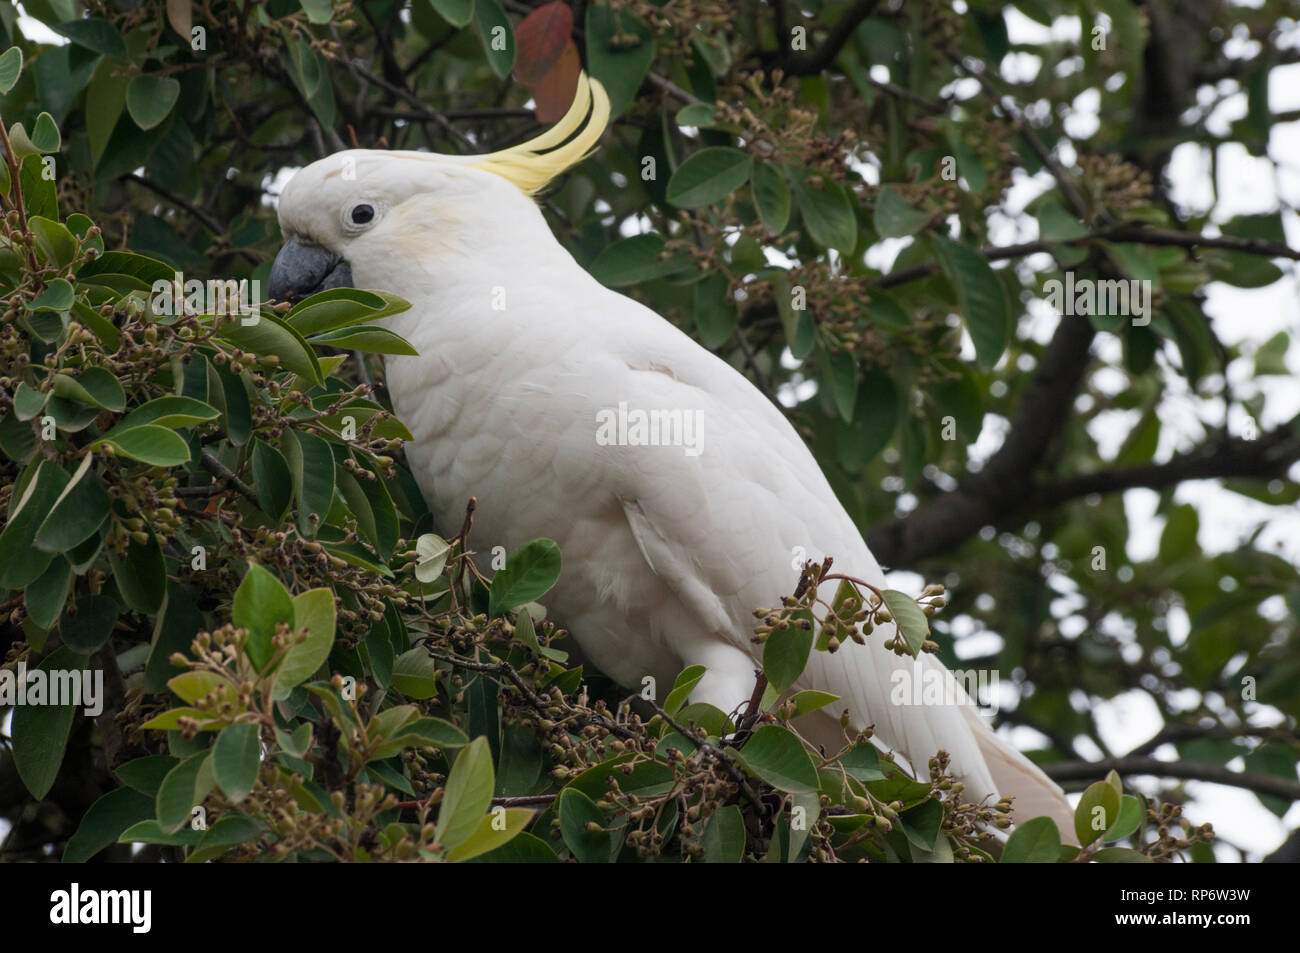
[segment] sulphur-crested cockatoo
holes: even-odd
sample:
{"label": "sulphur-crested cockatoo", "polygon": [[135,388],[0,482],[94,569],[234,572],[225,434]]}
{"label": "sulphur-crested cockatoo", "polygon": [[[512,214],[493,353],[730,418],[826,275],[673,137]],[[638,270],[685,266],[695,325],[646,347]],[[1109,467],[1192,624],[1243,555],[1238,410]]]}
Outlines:
{"label": "sulphur-crested cockatoo", "polygon": [[[384,320],[421,353],[387,360],[387,382],[395,411],[414,434],[406,456],[441,528],[458,527],[469,497],[478,497],[474,534],[481,550],[549,536],[560,544],[565,564],[548,606],[595,666],[624,686],[640,688],[646,675],[665,685],[686,665],[708,668],[691,697],[730,712],[752,694],[759,649],[753,642],[754,608],[776,606],[798,581],[795,555],[834,556],[836,570],[885,588],[882,571],[812,455],[783,414],[741,374],[650,309],[600,284],[557,242],[531,195],[595,148],[610,114],[604,89],[583,76],[572,108],[559,124],[531,142],[491,155],[455,156],[397,151],[348,150],[318,161],[296,173],[279,198],[278,216],[286,242],[271,271],[271,297],[294,298],[337,285],[386,290],[411,302],[411,310]],[[875,725],[875,737],[925,778],[929,756],[944,748],[971,798],[1013,796],[1017,819],[1050,814],[1069,837],[1071,811],[1061,791],[1043,772],[986,726],[969,699],[921,706],[894,672],[949,674],[931,654],[916,663],[881,647],[889,627],[834,654],[814,651],[796,687],[830,691],[841,699],[818,718],[838,736],[836,717],[846,707],[855,727]]]}

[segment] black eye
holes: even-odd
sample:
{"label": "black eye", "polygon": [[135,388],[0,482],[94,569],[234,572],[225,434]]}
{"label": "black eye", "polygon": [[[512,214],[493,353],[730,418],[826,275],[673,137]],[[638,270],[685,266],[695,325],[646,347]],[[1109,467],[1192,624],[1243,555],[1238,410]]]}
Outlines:
{"label": "black eye", "polygon": [[370,222],[374,218],[375,212],[373,206],[366,204],[359,204],[352,209],[351,214],[351,220],[353,224],[362,225]]}

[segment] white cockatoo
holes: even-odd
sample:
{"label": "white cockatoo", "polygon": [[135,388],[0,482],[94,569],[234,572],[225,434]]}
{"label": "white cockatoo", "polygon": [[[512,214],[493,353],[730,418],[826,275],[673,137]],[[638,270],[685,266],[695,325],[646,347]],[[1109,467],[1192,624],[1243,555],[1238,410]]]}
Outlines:
{"label": "white cockatoo", "polygon": [[[666,685],[687,665],[708,668],[691,697],[731,712],[752,695],[760,649],[753,641],[755,608],[777,606],[799,581],[797,553],[819,562],[829,553],[838,571],[886,588],[883,572],[803,441],[781,411],[736,370],[647,307],[600,284],[555,240],[532,194],[594,149],[610,115],[603,87],[582,76],[571,111],[555,126],[531,142],[486,156],[453,156],[401,151],[347,150],[299,170],[279,197],[278,216],[286,242],[271,271],[270,296],[290,299],[339,285],[386,290],[411,302],[410,310],[383,320],[420,352],[388,359],[386,377],[395,412],[413,433],[406,457],[440,527],[458,527],[469,497],[478,498],[473,532],[482,550],[549,536],[561,546],[565,567],[547,605],[595,666],[622,685],[639,689],[647,675]],[[839,737],[838,715],[846,707],[855,728],[875,725],[875,741],[905,759],[923,779],[932,754],[944,748],[971,798],[1014,796],[1014,818],[1052,815],[1065,837],[1072,837],[1071,810],[1062,792],[1037,766],[992,731],[960,689],[945,704],[900,704],[891,699],[898,671],[956,681],[931,654],[916,662],[882,648],[889,624],[859,645],[848,644],[836,654],[814,651],[797,686],[833,692],[841,701],[802,720],[813,735]],[[659,414],[659,434],[640,428]],[[837,584],[827,581],[821,595],[830,602]]]}

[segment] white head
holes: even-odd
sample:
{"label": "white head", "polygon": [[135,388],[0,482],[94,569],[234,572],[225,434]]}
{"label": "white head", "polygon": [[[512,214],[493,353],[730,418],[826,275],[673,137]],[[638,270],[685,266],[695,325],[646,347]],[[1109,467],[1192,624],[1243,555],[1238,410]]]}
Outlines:
{"label": "white head", "polygon": [[333,287],[350,286],[390,291],[404,297],[436,291],[441,276],[451,275],[475,262],[544,257],[559,247],[531,196],[557,175],[589,155],[609,119],[609,102],[602,85],[581,75],[573,104],[563,119],[544,134],[524,144],[489,155],[459,156],[403,151],[347,150],[319,160],[298,172],[281,193],[278,214],[285,242],[271,270],[269,293],[276,300],[291,300]]}

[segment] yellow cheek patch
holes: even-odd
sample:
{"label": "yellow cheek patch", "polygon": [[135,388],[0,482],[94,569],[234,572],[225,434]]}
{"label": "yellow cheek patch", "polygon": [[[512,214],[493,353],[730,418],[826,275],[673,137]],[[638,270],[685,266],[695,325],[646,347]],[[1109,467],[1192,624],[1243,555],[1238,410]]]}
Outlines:
{"label": "yellow cheek patch", "polygon": [[584,71],[580,76],[573,103],[562,119],[550,129],[529,141],[505,150],[479,157],[470,167],[489,171],[506,179],[531,196],[560,174],[583,160],[593,151],[610,119],[609,99],[601,83],[590,79]]}
{"label": "yellow cheek patch", "polygon": [[419,257],[434,255],[464,254],[463,240],[463,223],[458,212],[445,204],[432,201],[426,194],[415,201],[407,201],[394,210],[392,221],[395,227],[390,240],[397,250]]}

